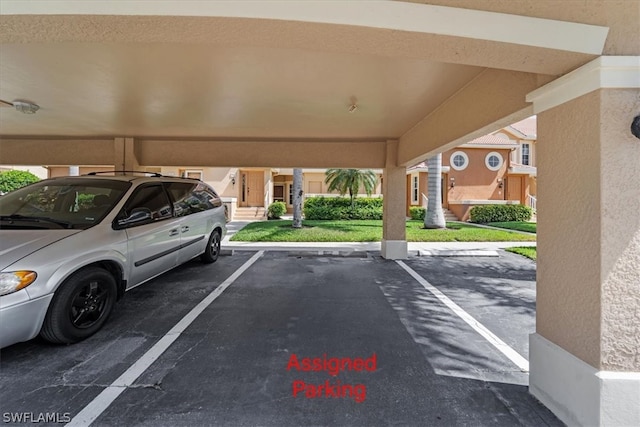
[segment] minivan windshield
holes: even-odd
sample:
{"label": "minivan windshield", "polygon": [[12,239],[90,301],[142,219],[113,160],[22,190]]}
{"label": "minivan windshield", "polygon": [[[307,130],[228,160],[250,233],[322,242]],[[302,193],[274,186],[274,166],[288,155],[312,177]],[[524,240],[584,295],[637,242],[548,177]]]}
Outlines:
{"label": "minivan windshield", "polygon": [[46,180],[15,190],[0,197],[0,229],[86,229],[98,223],[109,213],[131,185],[129,182],[111,179],[79,178],[59,178]]}

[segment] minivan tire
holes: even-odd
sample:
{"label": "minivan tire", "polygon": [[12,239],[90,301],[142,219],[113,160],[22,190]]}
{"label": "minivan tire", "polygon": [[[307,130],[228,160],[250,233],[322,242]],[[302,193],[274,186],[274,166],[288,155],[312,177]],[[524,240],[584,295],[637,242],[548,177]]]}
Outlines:
{"label": "minivan tire", "polygon": [[204,252],[200,257],[202,262],[207,264],[216,262],[218,258],[220,253],[221,243],[221,238],[220,233],[216,228],[211,234]]}
{"label": "minivan tire", "polygon": [[114,277],[107,271],[98,267],[89,267],[76,272],[65,281],[56,291],[48,309],[40,334],[43,339],[55,344],[71,344],[85,339],[97,332],[107,320],[113,309],[117,296],[117,286]]}

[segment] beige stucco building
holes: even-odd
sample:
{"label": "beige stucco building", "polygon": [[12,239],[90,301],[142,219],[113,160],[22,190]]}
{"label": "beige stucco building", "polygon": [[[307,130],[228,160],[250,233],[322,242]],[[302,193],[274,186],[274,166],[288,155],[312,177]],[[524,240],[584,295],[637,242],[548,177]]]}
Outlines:
{"label": "beige stucco building", "polygon": [[530,391],[569,425],[640,425],[640,181],[640,140],[630,132],[631,123],[640,111],[640,8],[637,0],[539,0],[533,1],[489,0],[341,1],[242,2],[2,1],[0,14],[0,163],[28,165],[115,165],[120,169],[135,170],[146,167],[303,168],[370,168],[383,170],[384,209],[382,255],[391,260],[408,256],[405,231],[407,167],[530,116],[537,115],[538,276],[536,333],[530,339]]}

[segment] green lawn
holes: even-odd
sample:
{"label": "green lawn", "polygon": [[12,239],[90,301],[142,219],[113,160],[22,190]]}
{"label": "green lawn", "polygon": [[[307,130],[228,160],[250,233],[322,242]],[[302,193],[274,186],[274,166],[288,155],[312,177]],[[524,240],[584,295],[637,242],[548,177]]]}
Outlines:
{"label": "green lawn", "polygon": [[496,222],[485,224],[490,226],[508,229],[521,231],[533,233],[536,233],[537,229],[537,223],[531,222],[511,221],[513,222]]}
{"label": "green lawn", "polygon": [[504,250],[524,256],[533,260],[537,260],[537,248],[535,247],[514,247],[510,248],[507,248]]}
{"label": "green lawn", "polygon": [[[303,221],[303,228],[296,230],[291,227],[292,220],[276,220],[250,223],[234,235],[230,240],[235,241],[268,242],[365,242],[382,241],[382,220],[320,221]],[[447,223],[447,229],[439,230],[424,230],[422,221],[412,220],[406,222],[406,237],[409,242],[504,241],[535,241],[535,235],[530,236],[513,232],[476,227],[470,224],[456,223]]]}

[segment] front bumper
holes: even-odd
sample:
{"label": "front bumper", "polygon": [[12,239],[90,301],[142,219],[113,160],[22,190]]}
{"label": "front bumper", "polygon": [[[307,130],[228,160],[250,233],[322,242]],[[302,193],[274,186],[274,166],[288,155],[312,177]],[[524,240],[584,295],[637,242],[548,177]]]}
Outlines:
{"label": "front bumper", "polygon": [[11,294],[0,297],[0,349],[16,343],[29,340],[37,336],[41,328],[53,295],[51,294],[35,299],[29,299],[27,292],[23,290]]}

